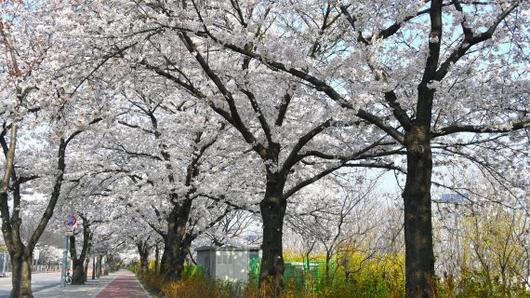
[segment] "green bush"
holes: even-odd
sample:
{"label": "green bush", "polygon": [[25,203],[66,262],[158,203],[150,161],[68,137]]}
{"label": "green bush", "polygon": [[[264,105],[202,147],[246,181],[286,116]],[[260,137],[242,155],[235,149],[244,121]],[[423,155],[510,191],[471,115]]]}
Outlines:
{"label": "green bush", "polygon": [[[333,298],[338,297],[396,298],[405,296],[404,257],[400,255],[393,255],[377,256],[368,258],[358,253],[352,253],[347,256],[347,263],[344,259],[338,258],[332,268],[330,278],[326,280],[324,272],[325,266],[321,261],[318,267],[318,274],[301,271],[302,277],[298,273],[284,279],[284,289],[278,298]],[[248,298],[271,297],[271,287],[258,288],[256,280],[252,277],[247,284],[233,283],[208,279],[204,277],[204,270],[199,266],[187,265],[184,270],[183,278],[180,280],[165,282],[163,277],[152,270],[139,275],[141,280],[145,287],[154,292],[162,294],[166,297],[207,298]],[[530,298],[530,293],[521,285],[506,288],[497,282],[488,283],[483,272],[462,270],[462,276],[458,279],[448,277],[437,281],[437,297],[450,298],[513,297]],[[135,269],[138,275],[139,264],[131,264],[130,268]]]}
{"label": "green bush", "polygon": [[[316,263],[320,264],[317,268],[304,266],[303,274],[289,272],[284,277],[287,284],[294,284],[293,290],[296,290],[299,297],[404,297],[404,256],[397,255],[370,256],[357,252],[348,251],[340,254],[330,264],[329,272],[326,276],[325,258],[317,256],[311,259],[311,263]],[[287,256],[286,261],[295,261],[300,262],[304,261],[298,257],[292,257],[292,254]],[[293,268],[286,267],[291,272]],[[302,281],[303,287],[299,286]]]}
{"label": "green bush", "polygon": [[461,277],[457,279],[450,276],[446,277],[443,281],[438,282],[438,286],[437,288],[439,296],[443,298],[479,298],[483,297],[500,298],[509,297],[526,298],[530,298],[530,293],[522,283],[510,285],[508,286],[501,283],[497,278],[491,279],[486,272],[484,272],[477,270],[469,270],[463,269],[461,272]]}

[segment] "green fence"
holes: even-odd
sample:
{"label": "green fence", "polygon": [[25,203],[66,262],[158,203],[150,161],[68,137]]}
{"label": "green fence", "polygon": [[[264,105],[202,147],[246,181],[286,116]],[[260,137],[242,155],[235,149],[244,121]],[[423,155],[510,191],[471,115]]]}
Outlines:
{"label": "green fence", "polygon": [[204,277],[205,275],[205,269],[203,265],[185,265],[184,268],[183,276],[187,278],[196,277]]}
{"label": "green fence", "polygon": [[289,285],[294,286],[297,290],[308,289],[318,292],[321,288],[323,275],[322,275],[324,263],[320,261],[312,261],[308,262],[285,262],[284,278],[284,282]]}
{"label": "green fence", "polygon": [[256,256],[250,258],[249,267],[249,280],[250,282],[254,282],[257,284],[259,283],[260,263],[260,258]]}
{"label": "green fence", "polygon": [[[321,288],[323,280],[324,265],[324,261],[312,261],[308,262],[286,262],[284,268],[284,273],[283,275],[285,284],[292,286],[299,290],[304,289],[310,289],[314,291],[319,292]],[[254,282],[258,284],[259,280],[260,264],[260,259],[257,257],[250,259],[249,270],[249,281]],[[331,267],[335,267],[333,263]]]}

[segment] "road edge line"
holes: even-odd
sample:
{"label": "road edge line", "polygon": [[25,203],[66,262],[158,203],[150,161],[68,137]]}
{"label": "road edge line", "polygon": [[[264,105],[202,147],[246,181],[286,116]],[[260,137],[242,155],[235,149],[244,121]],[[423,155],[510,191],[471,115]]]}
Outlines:
{"label": "road edge line", "polygon": [[144,287],[140,281],[134,273],[134,275],[135,279],[142,289],[147,295],[149,297],[153,297]]}

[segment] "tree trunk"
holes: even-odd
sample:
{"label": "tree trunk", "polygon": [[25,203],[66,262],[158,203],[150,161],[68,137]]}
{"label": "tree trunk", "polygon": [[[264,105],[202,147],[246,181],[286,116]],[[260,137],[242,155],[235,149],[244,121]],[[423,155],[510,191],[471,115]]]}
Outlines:
{"label": "tree trunk", "polygon": [[[140,258],[140,272],[143,273],[147,272],[149,268],[149,263],[148,259],[149,255],[149,251],[148,247],[146,243],[142,241],[138,242],[140,243],[137,243],[138,251]],[[98,265],[101,266],[101,256],[98,256]],[[101,268],[99,268],[98,271],[98,275],[100,275]]]}
{"label": "tree trunk", "polygon": [[[326,252],[325,265],[325,279],[326,285],[330,285],[330,270],[331,254],[330,252]],[[309,265],[308,268],[309,270]]]}
{"label": "tree trunk", "polygon": [[282,288],[284,267],[282,242],[284,214],[286,210],[287,202],[283,197],[283,190],[285,183],[285,178],[278,175],[272,175],[268,174],[265,195],[264,199],[260,203],[260,209],[263,222],[263,233],[262,256],[260,271],[260,287],[270,288],[273,292],[273,295],[278,294]]}
{"label": "tree trunk", "polygon": [[97,276],[99,279],[102,274],[102,256],[100,255],[98,256],[97,257]]}
{"label": "tree trunk", "polygon": [[77,259],[72,260],[72,262],[73,266],[72,271],[72,285],[80,285],[84,284],[84,275],[85,277],[84,268],[84,264],[83,260]]}
{"label": "tree trunk", "polygon": [[32,298],[31,279],[31,263],[32,261],[31,254],[21,254],[23,255],[15,256],[11,255],[12,275],[12,289],[10,297],[13,298]]}
{"label": "tree trunk", "polygon": [[[148,256],[145,254],[140,257],[140,271],[143,272],[147,272],[148,270]],[[99,270],[98,273],[99,275]]]}
{"label": "tree trunk", "polygon": [[88,223],[86,219],[81,215],[79,216],[83,219],[83,239],[81,252],[78,256],[76,246],[76,236],[74,235],[70,236],[69,241],[69,248],[70,254],[72,261],[73,266],[72,271],[72,285],[83,285],[85,281],[85,261],[87,254],[90,249],[90,242],[91,236]]}
{"label": "tree trunk", "polygon": [[434,261],[432,235],[431,206],[431,199],[430,192],[432,168],[432,155],[429,136],[428,129],[420,127],[414,127],[406,134],[407,158],[407,178],[405,188],[403,193],[404,203],[404,218],[405,224],[404,229],[405,235],[406,257],[406,287],[407,297],[434,297]]}
{"label": "tree trunk", "polygon": [[105,256],[102,256],[102,261],[103,259],[105,260],[104,265],[105,267],[103,269],[103,275],[106,276],[109,274],[108,270],[108,266],[107,255],[103,255]]}
{"label": "tree trunk", "polygon": [[165,244],[161,267],[161,272],[163,273],[166,280],[177,280],[182,278],[185,260],[192,241],[192,236],[187,233],[187,225],[191,209],[191,200],[187,199],[181,204],[176,204],[173,208],[168,219],[168,227],[167,234],[164,240]]}
{"label": "tree trunk", "polygon": [[163,273],[166,280],[180,280],[183,276],[184,266],[187,253],[187,249],[190,245],[185,244],[184,241],[179,242],[175,241],[169,242],[168,243],[164,250],[164,254],[162,259],[161,268],[161,272]]}
{"label": "tree trunk", "polygon": [[95,280],[96,278],[96,257],[94,257],[96,256],[92,257],[92,280]]}
{"label": "tree trunk", "polygon": [[[168,230],[168,234],[164,249],[164,251],[160,268],[161,272],[166,280],[177,280],[183,278],[182,274],[184,270],[184,264],[187,252],[187,250],[190,246],[191,242],[186,239],[186,237],[183,238],[177,235],[174,231]],[[171,226],[171,223],[168,225]]]}
{"label": "tree trunk", "polygon": [[88,271],[90,259],[89,257],[85,259],[84,272],[84,281],[85,283],[88,279]]}

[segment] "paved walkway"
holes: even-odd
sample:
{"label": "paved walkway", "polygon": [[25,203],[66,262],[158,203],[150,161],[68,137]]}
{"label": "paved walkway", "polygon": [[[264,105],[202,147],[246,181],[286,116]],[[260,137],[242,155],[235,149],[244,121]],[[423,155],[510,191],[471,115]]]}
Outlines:
{"label": "paved walkway", "polygon": [[63,289],[60,285],[57,285],[39,290],[33,292],[35,298],[64,298],[68,297],[77,298],[93,298],[115,279],[117,277],[117,273],[114,273],[107,276],[103,276],[99,279],[92,280],[90,277],[84,285],[69,285]]}
{"label": "paved walkway", "polygon": [[84,285],[70,285],[64,288],[60,287],[60,285],[54,285],[40,290],[34,291],[34,297],[37,298],[117,298],[147,298],[151,297],[142,287],[132,272],[121,270],[107,276],[103,276],[99,279],[93,280],[89,279]]}
{"label": "paved walkway", "polygon": [[125,271],[120,271],[115,279],[102,290],[95,298],[149,298],[150,296],[143,288],[139,282],[136,278],[131,272]]}

